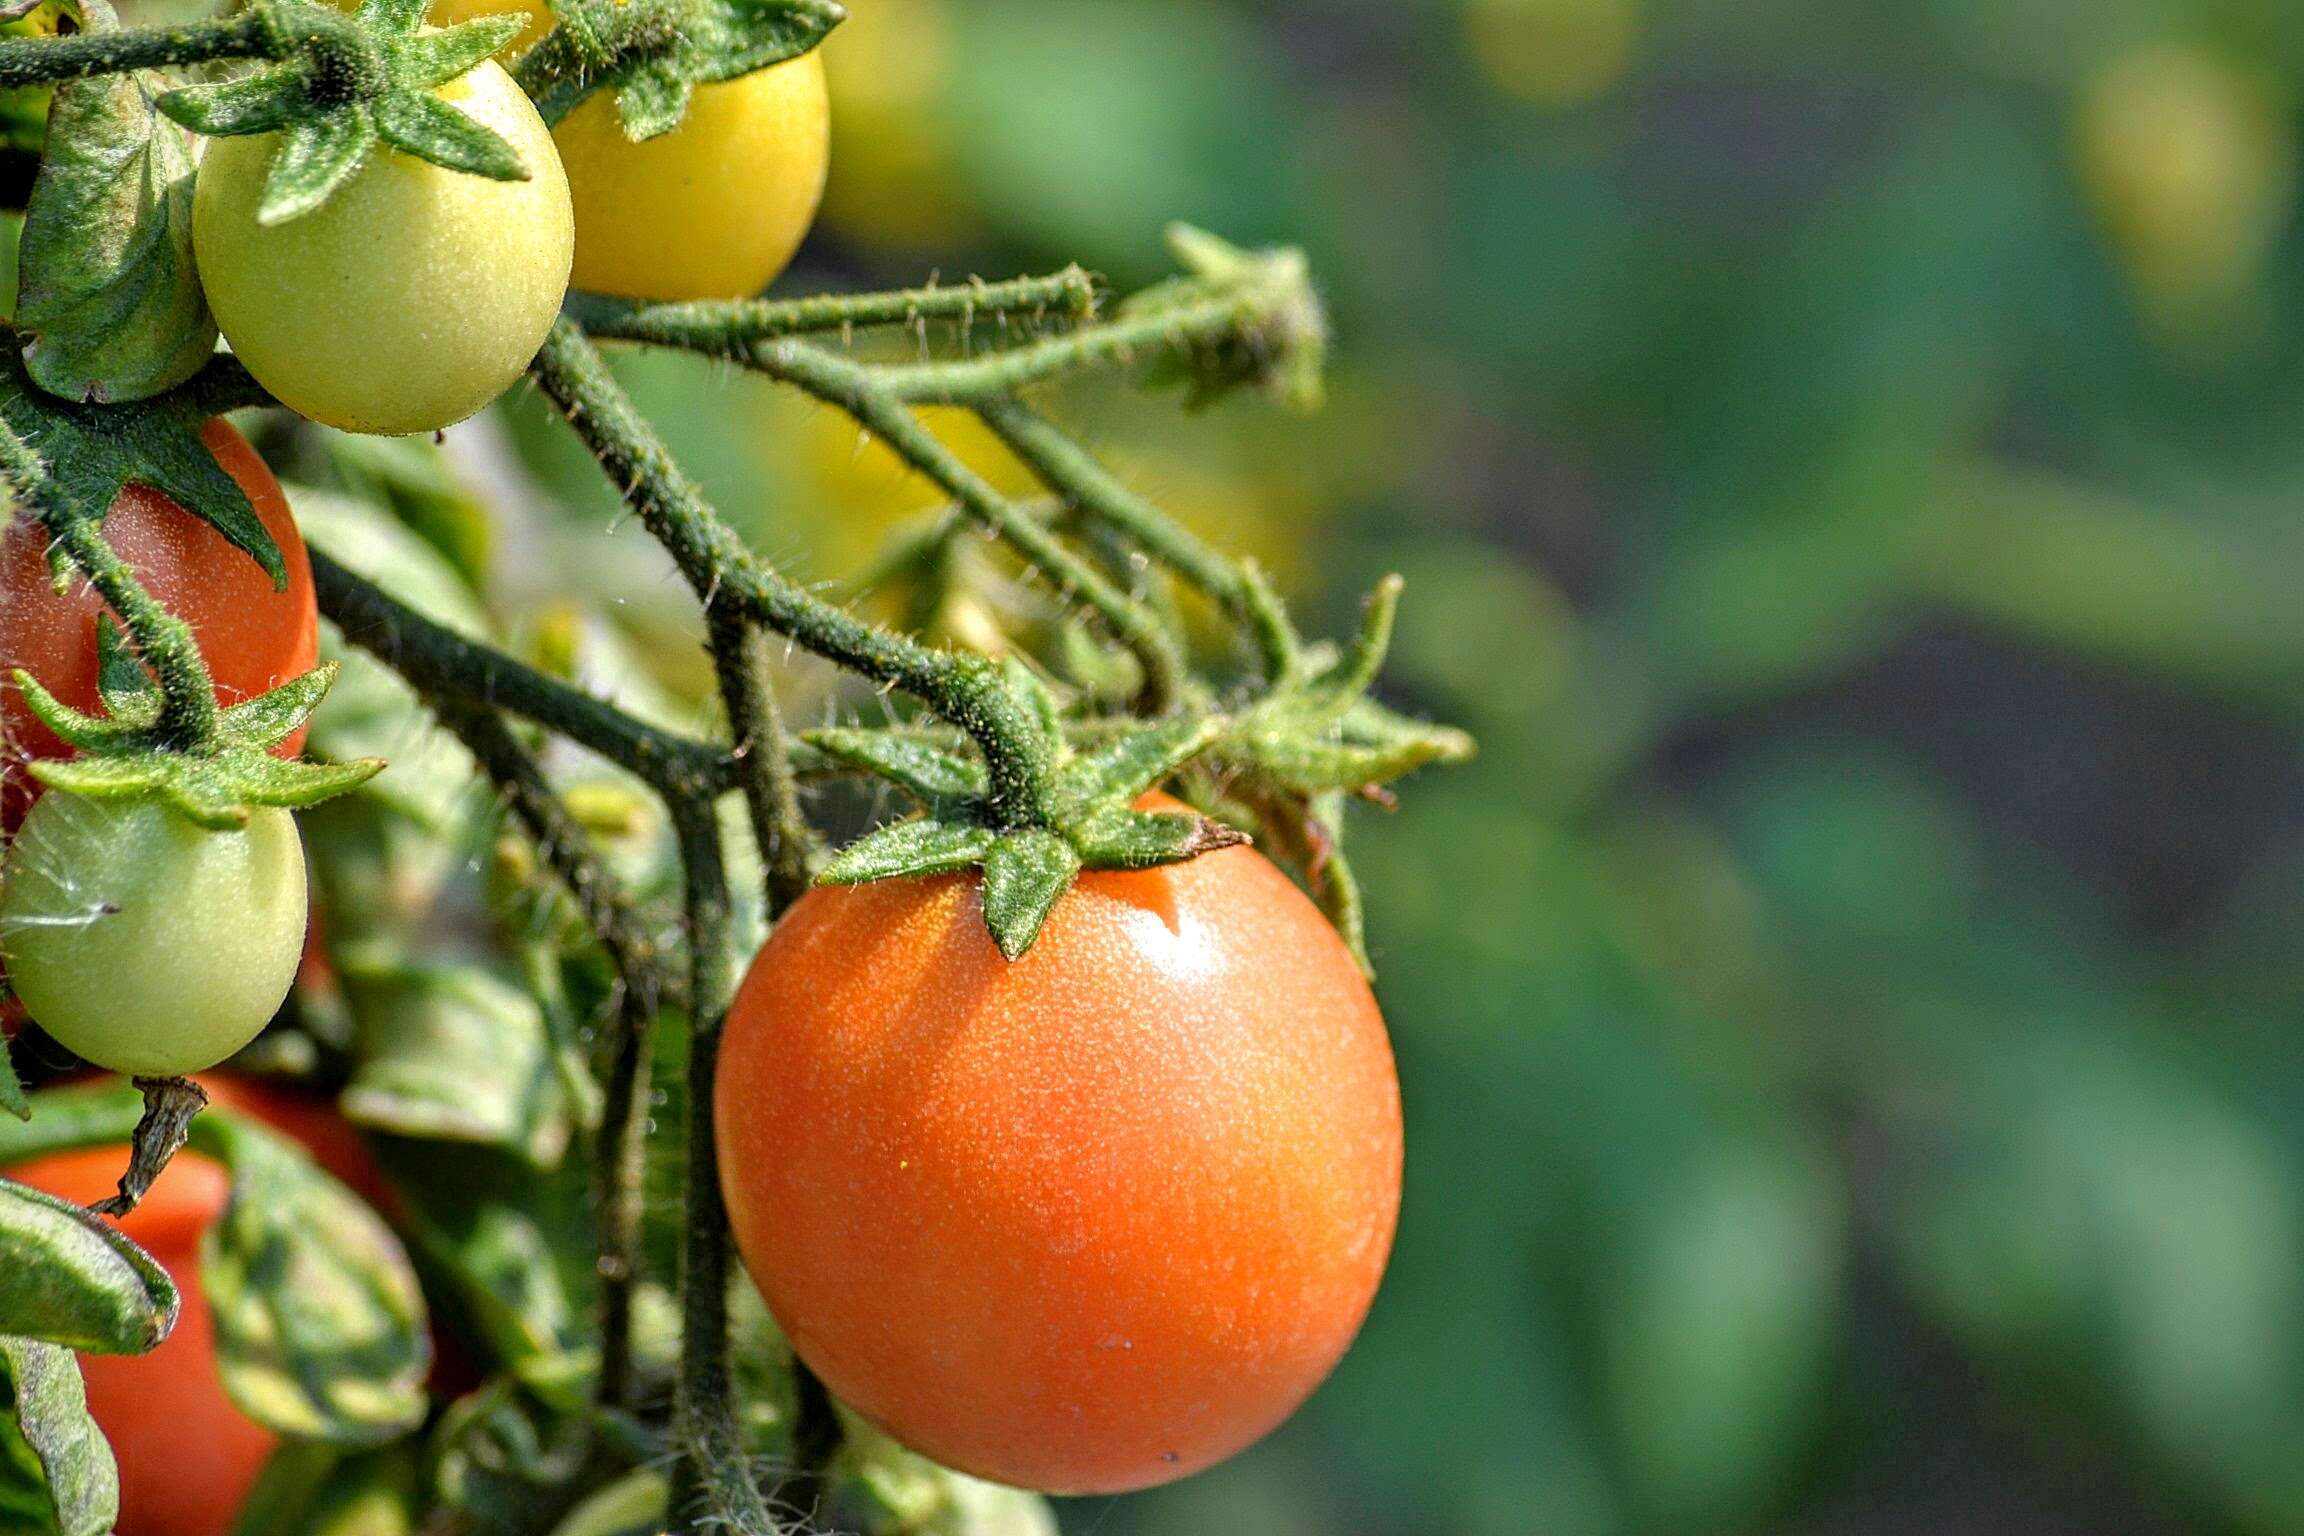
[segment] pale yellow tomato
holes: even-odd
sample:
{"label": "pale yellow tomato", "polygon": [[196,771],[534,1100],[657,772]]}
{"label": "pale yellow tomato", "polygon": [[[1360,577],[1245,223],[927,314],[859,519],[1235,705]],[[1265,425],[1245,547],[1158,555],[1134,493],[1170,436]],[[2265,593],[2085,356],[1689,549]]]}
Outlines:
{"label": "pale yellow tomato", "polygon": [[639,144],[626,139],[610,91],[589,96],[554,132],[574,196],[577,238],[573,283],[578,287],[635,298],[667,300],[749,296],[762,290],[784,269],[813,221],[825,183],[829,145],[828,97],[821,58],[813,52],[737,79],[697,88],[678,128]]}
{"label": "pale yellow tomato", "polygon": [[221,138],[209,144],[198,175],[194,217],[195,258],[217,323],[239,359],[282,403],[308,417],[346,430],[394,434],[432,431],[476,413],[520,377],[545,337],[567,288],[575,235],[569,188],[551,138],[529,100],[498,65],[486,62],[437,93],[507,140],[531,173],[526,181],[502,182],[448,170],[380,145],[320,209],[275,225],[261,225],[256,214],[280,135]]}

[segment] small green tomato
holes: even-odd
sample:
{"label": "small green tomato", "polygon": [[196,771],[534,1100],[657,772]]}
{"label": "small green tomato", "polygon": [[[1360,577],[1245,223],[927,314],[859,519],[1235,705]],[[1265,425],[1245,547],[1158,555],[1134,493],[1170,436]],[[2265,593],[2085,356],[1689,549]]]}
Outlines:
{"label": "small green tomato", "polygon": [[63,1046],[95,1065],[137,1076],[176,1076],[207,1069],[233,1054],[259,1034],[287,996],[299,963],[307,921],[306,861],[293,817],[279,809],[257,809],[243,830],[205,831],[153,800],[98,800],[53,791],[39,800],[12,841],[0,871],[0,941],[9,980],[32,1017]]}
{"label": "small green tomato", "polygon": [[488,62],[436,93],[506,139],[530,172],[526,181],[501,182],[445,169],[380,144],[319,209],[277,224],[259,224],[257,212],[280,134],[227,137],[210,142],[197,176],[193,233],[199,273],[217,324],[241,361],[266,388],[299,414],[346,430],[386,434],[430,432],[475,414],[515,381],[537,352],[564,298],[575,244],[569,187],[552,139],[533,106],[500,66]]}

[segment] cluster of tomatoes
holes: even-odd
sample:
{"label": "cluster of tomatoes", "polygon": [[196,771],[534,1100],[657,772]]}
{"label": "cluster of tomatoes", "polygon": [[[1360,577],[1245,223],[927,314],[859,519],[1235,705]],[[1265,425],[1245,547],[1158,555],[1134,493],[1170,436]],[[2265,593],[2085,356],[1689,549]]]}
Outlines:
{"label": "cluster of tomatoes", "polygon": [[[1279,1423],[1335,1365],[1370,1305],[1390,1247],[1402,1173],[1398,1087],[1382,1019],[1350,953],[1310,901],[1260,854],[1240,846],[1159,870],[1088,874],[1057,906],[1032,953],[1010,964],[985,932],[974,875],[814,889],[780,922],[740,991],[726,1029],[715,1101],[725,1200],[743,1258],[797,1352],[857,1411],[932,1458],[988,1478],[1058,1492],[1114,1491],[1168,1481],[1228,1456]],[[489,182],[381,149],[316,212],[272,226],[255,216],[275,137],[215,141],[198,172],[194,232],[201,278],[223,334],[253,375],[294,411],[358,432],[430,431],[473,413],[514,382],[541,343],[568,286],[662,299],[752,294],[782,269],[811,218],[824,180],[826,100],[820,62],[811,55],[698,92],[681,128],[645,145],[625,141],[607,95],[595,95],[553,132],[497,65],[486,63],[443,93],[514,146],[532,173],[526,182]],[[284,813],[260,813],[243,832],[203,833],[159,806],[40,794],[22,764],[66,751],[11,694],[0,697],[9,850],[0,871],[0,941],[18,994],[47,1032],[93,1065],[151,1076],[205,1071],[254,1038],[291,987],[306,920],[301,847]],[[214,1168],[179,1158],[133,1223],[195,1300],[176,1339],[155,1355],[93,1369],[91,1402],[129,1471],[122,1536],[220,1532],[272,1442],[220,1397],[190,1267],[223,1198]],[[285,588],[164,496],[132,487],[104,530],[159,602],[191,623],[226,704],[279,685],[313,666],[317,618],[306,555],[279,487],[243,438],[220,420],[205,435],[287,557]],[[99,600],[84,584],[56,588],[37,527],[15,519],[0,544],[0,668],[24,668],[69,705],[96,710]],[[210,1500],[143,1492],[150,1436],[165,1432],[176,1478],[193,1462],[229,1470]],[[77,1199],[105,1193],[125,1154],[11,1170]],[[443,0],[433,19],[459,21],[505,0]],[[307,1133],[325,1164],[345,1158]]]}

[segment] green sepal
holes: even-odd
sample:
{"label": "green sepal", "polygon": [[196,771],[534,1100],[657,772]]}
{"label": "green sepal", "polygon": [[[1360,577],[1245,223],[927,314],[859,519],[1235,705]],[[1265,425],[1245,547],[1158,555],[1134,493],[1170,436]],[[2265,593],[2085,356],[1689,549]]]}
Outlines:
{"label": "green sepal", "polygon": [[829,728],[806,732],[806,741],[826,757],[881,778],[903,790],[931,812],[981,799],[986,792],[986,775],[981,764],[923,738],[876,731]]}
{"label": "green sepal", "polygon": [[953,873],[980,865],[990,853],[996,834],[982,825],[921,818],[884,826],[847,847],[827,865],[818,878],[821,884],[859,884],[877,880]]}
{"label": "green sepal", "polygon": [[157,1346],[173,1329],[180,1303],[177,1288],[164,1268],[116,1229],[77,1204],[0,1177],[0,1333],[44,1340],[81,1352],[113,1355],[142,1354]]}
{"label": "green sepal", "polygon": [[1071,759],[1060,772],[1059,786],[1063,813],[1094,818],[1104,806],[1129,803],[1169,777],[1216,742],[1223,733],[1223,721],[1205,716],[1162,721],[1121,735]]}
{"label": "green sepal", "polygon": [[1190,860],[1206,853],[1250,842],[1247,833],[1197,813],[1108,810],[1075,831],[1072,836],[1086,865],[1102,869],[1141,869]]}
{"label": "green sepal", "polygon": [[506,15],[482,17],[435,32],[419,32],[422,6],[405,0],[369,0],[356,15],[373,52],[356,59],[355,80],[330,79],[322,86],[308,56],[299,55],[236,81],[180,87],[158,98],[157,109],[175,121],[210,137],[281,131],[284,139],[273,157],[256,217],[265,226],[286,222],[316,210],[359,169],[380,142],[453,171],[507,181],[528,179],[529,171],[509,142],[433,91],[481,64],[518,34],[524,19]]}
{"label": "green sepal", "polygon": [[1009,688],[1028,705],[1037,724],[1044,744],[1053,750],[1062,739],[1062,719],[1061,710],[1053,694],[1040,674],[1018,655],[1012,653],[1000,659],[1000,670]]}
{"label": "green sepal", "polygon": [[1082,870],[1081,854],[1066,837],[1052,831],[1028,828],[1000,835],[983,859],[982,905],[985,922],[1002,954],[1011,961],[1019,959],[1033,946],[1049,914]]}
{"label": "green sepal", "polygon": [[282,745],[303,727],[331,690],[341,670],[341,662],[328,661],[260,695],[219,712],[220,737],[231,746],[270,751]]}
{"label": "green sepal", "polygon": [[148,749],[152,744],[155,715],[146,716],[139,706],[132,704],[135,713],[126,719],[92,716],[65,705],[28,673],[18,670],[12,678],[31,714],[64,743],[82,752],[112,753]]}
{"label": "green sepal", "polygon": [[[677,21],[668,47],[638,56],[609,73],[625,137],[637,143],[670,131],[681,123],[694,85],[735,79],[804,54],[819,45],[847,13],[835,0],[690,0],[676,7]],[[572,6],[564,14],[564,24],[581,25],[580,12]]]}
{"label": "green sepal", "polygon": [[30,771],[50,787],[92,798],[156,798],[198,826],[220,831],[244,827],[254,808],[304,809],[344,794],[373,778],[386,765],[379,758],[340,764],[320,764],[283,760],[257,750],[233,749],[208,757],[161,751],[119,756],[95,756],[37,762]]}
{"label": "green sepal", "polygon": [[0,322],[0,418],[40,460],[57,495],[68,505],[108,510],[131,480],[164,493],[256,560],[282,591],[288,582],[284,559],[246,494],[211,453],[199,435],[211,415],[198,378],[144,401],[132,410],[59,398],[36,385],[21,356],[22,332]]}
{"label": "green sepal", "polygon": [[[30,341],[24,357],[32,379],[51,393],[76,401],[134,401],[160,393],[190,378],[215,350],[217,331],[195,272],[191,236],[194,157],[190,141],[175,124],[157,116],[142,76],[133,74],[69,80],[56,88],[45,154],[29,197],[18,256],[23,279],[15,319]],[[91,30],[115,30],[109,5],[90,4]]]}
{"label": "green sepal", "polygon": [[[108,612],[99,616],[98,633],[99,674],[98,693],[109,721],[142,730],[158,726],[166,702],[157,682],[138,657],[124,630]],[[50,696],[49,704],[52,714],[65,708]]]}
{"label": "green sepal", "polygon": [[1209,405],[1239,387],[1255,387],[1290,409],[1309,412],[1322,405],[1329,324],[1312,282],[1304,252],[1290,248],[1249,252],[1189,225],[1174,224],[1167,231],[1167,244],[1186,274],[1138,293],[1119,307],[1117,316],[1137,319],[1203,303],[1212,296],[1240,296],[1242,317],[1259,317],[1217,345],[1202,338],[1160,351],[1151,368],[1151,382],[1184,384],[1192,407]]}
{"label": "green sepal", "polygon": [[58,1344],[0,1335],[0,1423],[0,1529],[51,1533],[55,1536],[108,1536],[118,1514],[118,1473],[111,1450],[87,1409],[83,1380],[72,1352]]}

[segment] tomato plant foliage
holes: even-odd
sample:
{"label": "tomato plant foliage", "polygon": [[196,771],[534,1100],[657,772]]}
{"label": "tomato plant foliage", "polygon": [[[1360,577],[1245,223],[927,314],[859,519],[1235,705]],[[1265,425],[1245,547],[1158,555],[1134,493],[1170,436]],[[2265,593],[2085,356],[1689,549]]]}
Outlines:
{"label": "tomato plant foliage", "polygon": [[[1380,1281],[1399,1207],[1401,1110],[1346,844],[1346,807],[1472,744],[1374,698],[1400,588],[1386,581],[1345,643],[1307,639],[1262,571],[1193,535],[1059,424],[1064,381],[1100,372],[1315,406],[1328,329],[1302,257],[1174,230],[1174,278],[1117,301],[1080,270],[901,291],[762,298],[812,221],[826,172],[828,0],[573,0],[554,8],[369,0],[352,11],[274,0],[164,28],[128,27],[94,0],[0,42],[0,86],[59,82],[21,240],[20,312],[0,337],[8,826],[0,904],[15,1040],[0,1056],[0,1515],[42,1533],[425,1530],[528,1536],[631,1530],[1048,1532],[1041,1492],[1131,1489],[1187,1475],[1248,1446],[1289,1414],[1346,1350]],[[950,502],[881,567],[912,615],[975,609],[977,646],[936,644],[793,580],[736,532],[635,405],[602,348],[687,354],[700,373],[738,366],[854,420]],[[702,610],[705,665],[668,675],[575,606],[490,602],[496,512],[424,441],[527,378]],[[1035,488],[1003,490],[932,430],[926,408],[971,417]],[[789,729],[800,651],[833,663],[832,724]],[[236,411],[288,482],[223,417]]]}

